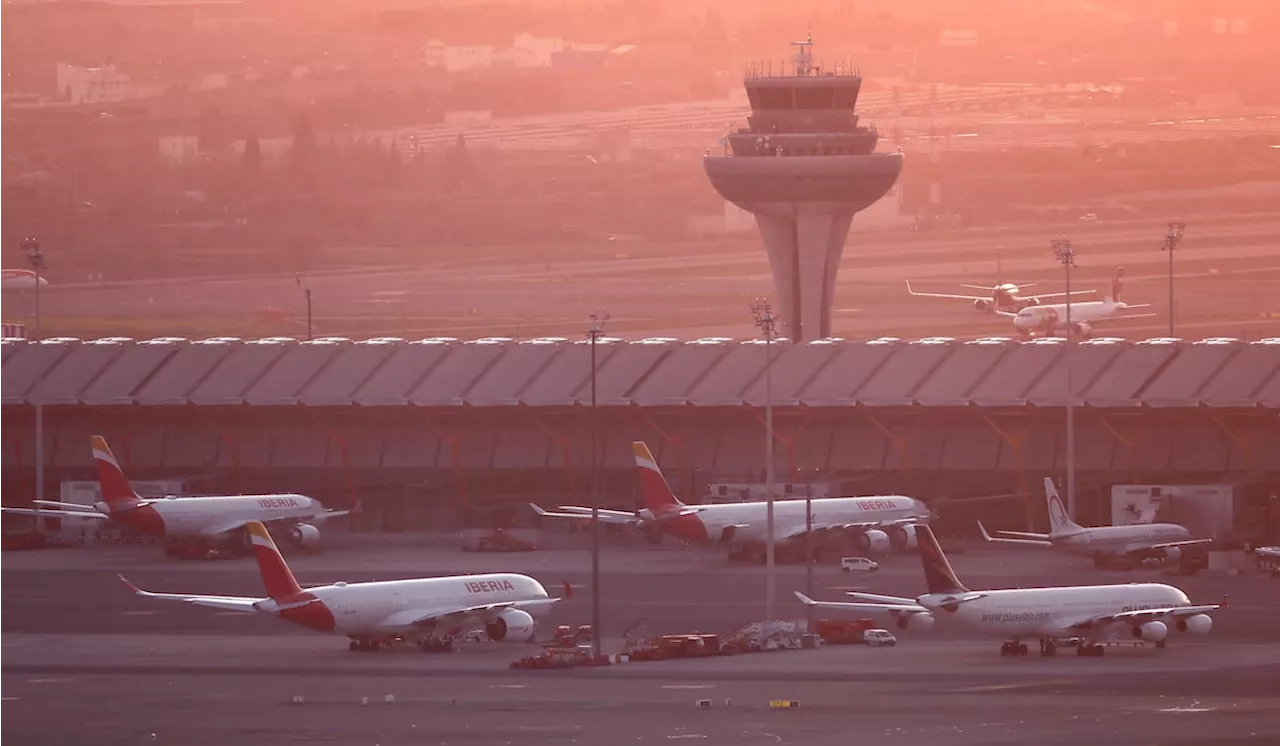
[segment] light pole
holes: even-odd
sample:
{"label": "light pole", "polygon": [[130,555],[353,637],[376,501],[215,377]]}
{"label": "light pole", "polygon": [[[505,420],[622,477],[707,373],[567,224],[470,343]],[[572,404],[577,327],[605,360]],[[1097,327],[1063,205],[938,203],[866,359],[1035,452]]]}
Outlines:
{"label": "light pole", "polygon": [[[42,337],[41,295],[42,273],[45,268],[44,254],[36,237],[27,237],[22,242],[21,247],[35,275],[35,341],[40,341]],[[36,500],[45,500],[44,463],[43,407],[38,397],[35,406],[35,442],[36,473]],[[41,532],[43,528],[39,507],[39,503],[35,503],[36,531]],[[36,397],[40,396],[37,390]]]}
{"label": "light pole", "polygon": [[[806,595],[813,598],[813,572],[814,556],[813,533],[812,492],[813,473],[806,471]],[[806,603],[806,633],[814,634],[813,623],[813,606]]]}
{"label": "light pole", "polygon": [[588,332],[591,371],[590,380],[590,424],[592,484],[592,577],[591,581],[592,593],[592,649],[593,657],[601,656],[599,533],[600,529],[599,512],[600,476],[598,438],[597,407],[597,382],[596,345],[605,324],[610,318],[609,313],[598,310],[590,315],[591,321]]}
{"label": "light pole", "polygon": [[310,341],[313,339],[312,311],[312,291],[308,283],[304,282],[299,274],[296,278],[296,283],[303,291],[306,303],[307,311],[307,340]]}
{"label": "light pole", "polygon": [[1175,337],[1175,307],[1174,284],[1174,251],[1181,240],[1186,226],[1181,222],[1169,222],[1165,236],[1165,240],[1162,250],[1168,251],[1168,299],[1169,337]]}
{"label": "light pole", "polygon": [[776,592],[774,476],[773,441],[774,436],[772,402],[771,370],[772,354],[771,348],[773,339],[776,334],[776,319],[767,300],[757,299],[751,306],[757,325],[764,334],[766,359],[765,376],[766,417],[765,430],[766,502],[767,506],[766,537],[766,621],[776,620],[774,609]]}
{"label": "light pole", "polygon": [[1064,362],[1066,381],[1066,434],[1067,510],[1069,517],[1073,520],[1077,519],[1075,453],[1073,361],[1072,351],[1073,343],[1073,328],[1071,310],[1071,271],[1075,266],[1075,254],[1071,240],[1066,238],[1055,238],[1051,242],[1055,257],[1064,266],[1066,299],[1065,303],[1066,321],[1066,346],[1064,356]]}

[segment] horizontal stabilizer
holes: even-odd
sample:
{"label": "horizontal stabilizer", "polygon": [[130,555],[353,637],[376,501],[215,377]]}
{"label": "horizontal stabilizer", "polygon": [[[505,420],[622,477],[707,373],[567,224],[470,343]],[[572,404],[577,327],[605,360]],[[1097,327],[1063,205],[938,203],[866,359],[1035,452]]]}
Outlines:
{"label": "horizontal stabilizer", "polygon": [[995,543],[1015,544],[1041,546],[1049,547],[1053,545],[1051,541],[1046,538],[1015,538],[993,537],[987,530],[980,520],[978,523],[982,537],[986,542]]}
{"label": "horizontal stabilizer", "polygon": [[818,601],[812,599],[797,590],[795,594],[798,599],[807,606],[836,610],[842,610],[860,613],[882,613],[905,612],[917,613],[928,612],[926,608],[914,602],[907,604],[888,604]]}
{"label": "horizontal stabilizer", "polygon": [[107,515],[100,513],[81,510],[77,511],[69,510],[56,510],[27,508],[1,507],[0,511],[7,514],[39,516],[62,519],[69,518],[102,519],[108,519]]}

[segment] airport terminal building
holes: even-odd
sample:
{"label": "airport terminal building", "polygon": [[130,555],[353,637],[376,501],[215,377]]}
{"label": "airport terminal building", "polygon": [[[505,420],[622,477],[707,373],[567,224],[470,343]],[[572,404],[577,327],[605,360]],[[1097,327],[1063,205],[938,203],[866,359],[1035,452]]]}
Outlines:
{"label": "airport terminal building", "polygon": [[[518,506],[531,500],[590,504],[592,423],[597,427],[604,507],[632,508],[637,495],[629,442],[646,440],[680,496],[699,502],[713,483],[763,482],[766,354],[771,354],[776,482],[842,484],[846,494],[904,493],[1011,528],[1044,522],[1040,479],[1065,470],[1066,357],[1071,355],[1075,391],[1076,453],[1082,521],[1110,522],[1110,485],[1235,483],[1265,497],[1280,487],[1280,341],[1091,339],[1068,348],[1062,340],[954,339],[776,342],[768,352],[762,340],[600,339],[595,351],[596,408],[591,408],[592,352],[587,342],[562,339],[393,339],[131,340],[3,341],[3,485],[8,505],[35,494],[37,404],[43,421],[47,498],[57,499],[60,482],[95,478],[87,440],[92,433],[106,436],[132,480],[180,479],[191,493],[306,492],[333,506],[361,499],[365,530],[413,530],[457,522],[494,506]],[[1280,512],[1257,496],[1239,510],[1256,512],[1248,520],[1280,528]],[[966,503],[961,498],[1012,494],[1022,497]]]}

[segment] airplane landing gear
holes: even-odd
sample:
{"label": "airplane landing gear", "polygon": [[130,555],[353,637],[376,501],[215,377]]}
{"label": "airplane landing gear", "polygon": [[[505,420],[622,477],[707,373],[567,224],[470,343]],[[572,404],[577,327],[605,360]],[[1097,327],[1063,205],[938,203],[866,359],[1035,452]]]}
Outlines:
{"label": "airplane landing gear", "polygon": [[1041,639],[1039,644],[1041,657],[1052,657],[1056,655],[1056,643],[1051,639]]}
{"label": "airplane landing gear", "polygon": [[445,653],[453,651],[451,640],[430,637],[419,640],[419,647],[422,653]]}
{"label": "airplane landing gear", "polygon": [[1001,656],[1026,656],[1028,652],[1026,643],[1020,643],[1016,640],[1003,642],[1000,653]]}
{"label": "airplane landing gear", "polygon": [[352,652],[375,652],[380,649],[381,643],[377,640],[352,638],[349,643],[349,650]]}

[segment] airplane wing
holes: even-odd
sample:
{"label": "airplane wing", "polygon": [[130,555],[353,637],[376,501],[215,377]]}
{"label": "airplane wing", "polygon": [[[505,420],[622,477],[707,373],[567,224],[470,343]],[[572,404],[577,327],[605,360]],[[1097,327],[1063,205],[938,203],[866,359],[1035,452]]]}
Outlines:
{"label": "airplane wing", "polygon": [[33,501],[34,504],[42,506],[48,506],[60,509],[64,509],[95,512],[91,505],[38,499]]}
{"label": "airplane wing", "polygon": [[[994,537],[990,535],[981,521],[977,521],[983,538],[986,542],[1042,546],[1052,546],[1052,542],[1041,535],[1030,534],[1028,535],[1024,534],[1022,538],[1014,538]],[[1015,532],[1000,532],[1003,533],[1017,533]],[[1032,536],[1037,538],[1028,538]]]}
{"label": "airplane wing", "polygon": [[0,512],[19,515],[37,515],[47,518],[74,518],[107,519],[110,517],[102,513],[83,511],[76,511],[61,509],[43,509],[8,507],[0,507]]}
{"label": "airplane wing", "polygon": [[804,536],[807,530],[811,530],[815,533],[858,532],[881,528],[887,528],[918,523],[921,519],[913,518],[902,518],[886,521],[838,522],[813,522],[810,527],[800,526],[790,533],[780,536],[779,540],[791,540]]}
{"label": "airplane wing", "polygon": [[1178,606],[1127,611],[1107,614],[1095,614],[1061,622],[1058,626],[1064,631],[1080,631],[1115,623],[1140,624],[1152,621],[1177,621],[1186,617],[1218,610],[1227,607],[1227,600],[1224,596],[1223,603],[1217,604]]}
{"label": "airplane wing", "polygon": [[923,293],[912,290],[910,282],[906,281],[907,288],[910,295],[918,297],[927,297],[953,299],[974,300],[991,300],[991,296],[977,296],[953,294]]}
{"label": "airplane wing", "polygon": [[916,603],[872,603],[817,601],[812,599],[797,590],[795,594],[798,599],[807,606],[818,608],[849,611],[860,613],[928,613],[928,609]]}
{"label": "airplane wing", "polygon": [[1203,545],[1212,543],[1213,539],[1194,539],[1187,540],[1130,546],[1125,549],[1125,554],[1139,554],[1151,550],[1156,550],[1177,547]]}
{"label": "airplane wing", "polygon": [[[559,506],[556,511],[548,511],[530,502],[530,507],[541,517],[571,518],[580,519],[592,519],[592,513],[591,508],[585,508],[577,506]],[[598,513],[600,522],[604,523],[628,525],[637,525],[644,522],[637,515],[623,511],[619,511],[600,509]]]}
{"label": "airplane wing", "polygon": [[553,604],[561,600],[560,598],[545,598],[523,601],[502,602],[482,605],[429,610],[409,609],[396,612],[383,619],[377,626],[380,630],[392,631],[397,630],[410,630],[438,624],[457,624],[469,619],[487,620],[498,612],[510,608],[525,609]]}
{"label": "airplane wing", "polygon": [[1080,290],[1078,291],[1072,291],[1069,294],[1065,292],[1059,293],[1050,293],[1036,294],[1036,298],[1040,299],[1053,298],[1058,298],[1070,296],[1094,294],[1098,291],[1094,290]]}
{"label": "airplane wing", "polygon": [[[988,286],[980,286],[960,283],[961,288],[962,287],[990,292],[994,290],[995,288]],[[1012,282],[1007,284],[1016,285],[1019,289],[1023,289],[1036,286],[1039,283],[1030,283]]]}
{"label": "airplane wing", "polygon": [[[1087,324],[1094,324],[1100,322],[1106,322],[1131,319],[1151,318],[1161,315],[1154,313],[1147,313],[1145,314],[1130,314],[1126,315],[1101,317],[1094,319],[1088,319]],[[1140,306],[1130,306],[1131,309]]]}
{"label": "airplane wing", "polygon": [[123,575],[119,575],[120,580],[134,593],[142,597],[181,601],[189,604],[219,609],[249,613],[255,613],[259,611],[257,604],[264,599],[247,597],[219,596],[188,594],[158,593],[145,591],[132,584]]}
{"label": "airplane wing", "polygon": [[[246,519],[235,519],[216,524],[213,524],[201,530],[202,535],[213,537],[220,536],[229,532],[243,527],[250,520]],[[276,521],[272,521],[269,523],[276,523]]]}
{"label": "airplane wing", "polygon": [[362,512],[362,504],[358,499],[350,509],[327,510],[314,516],[309,519],[312,523],[320,523],[329,519],[349,515],[357,515]]}

